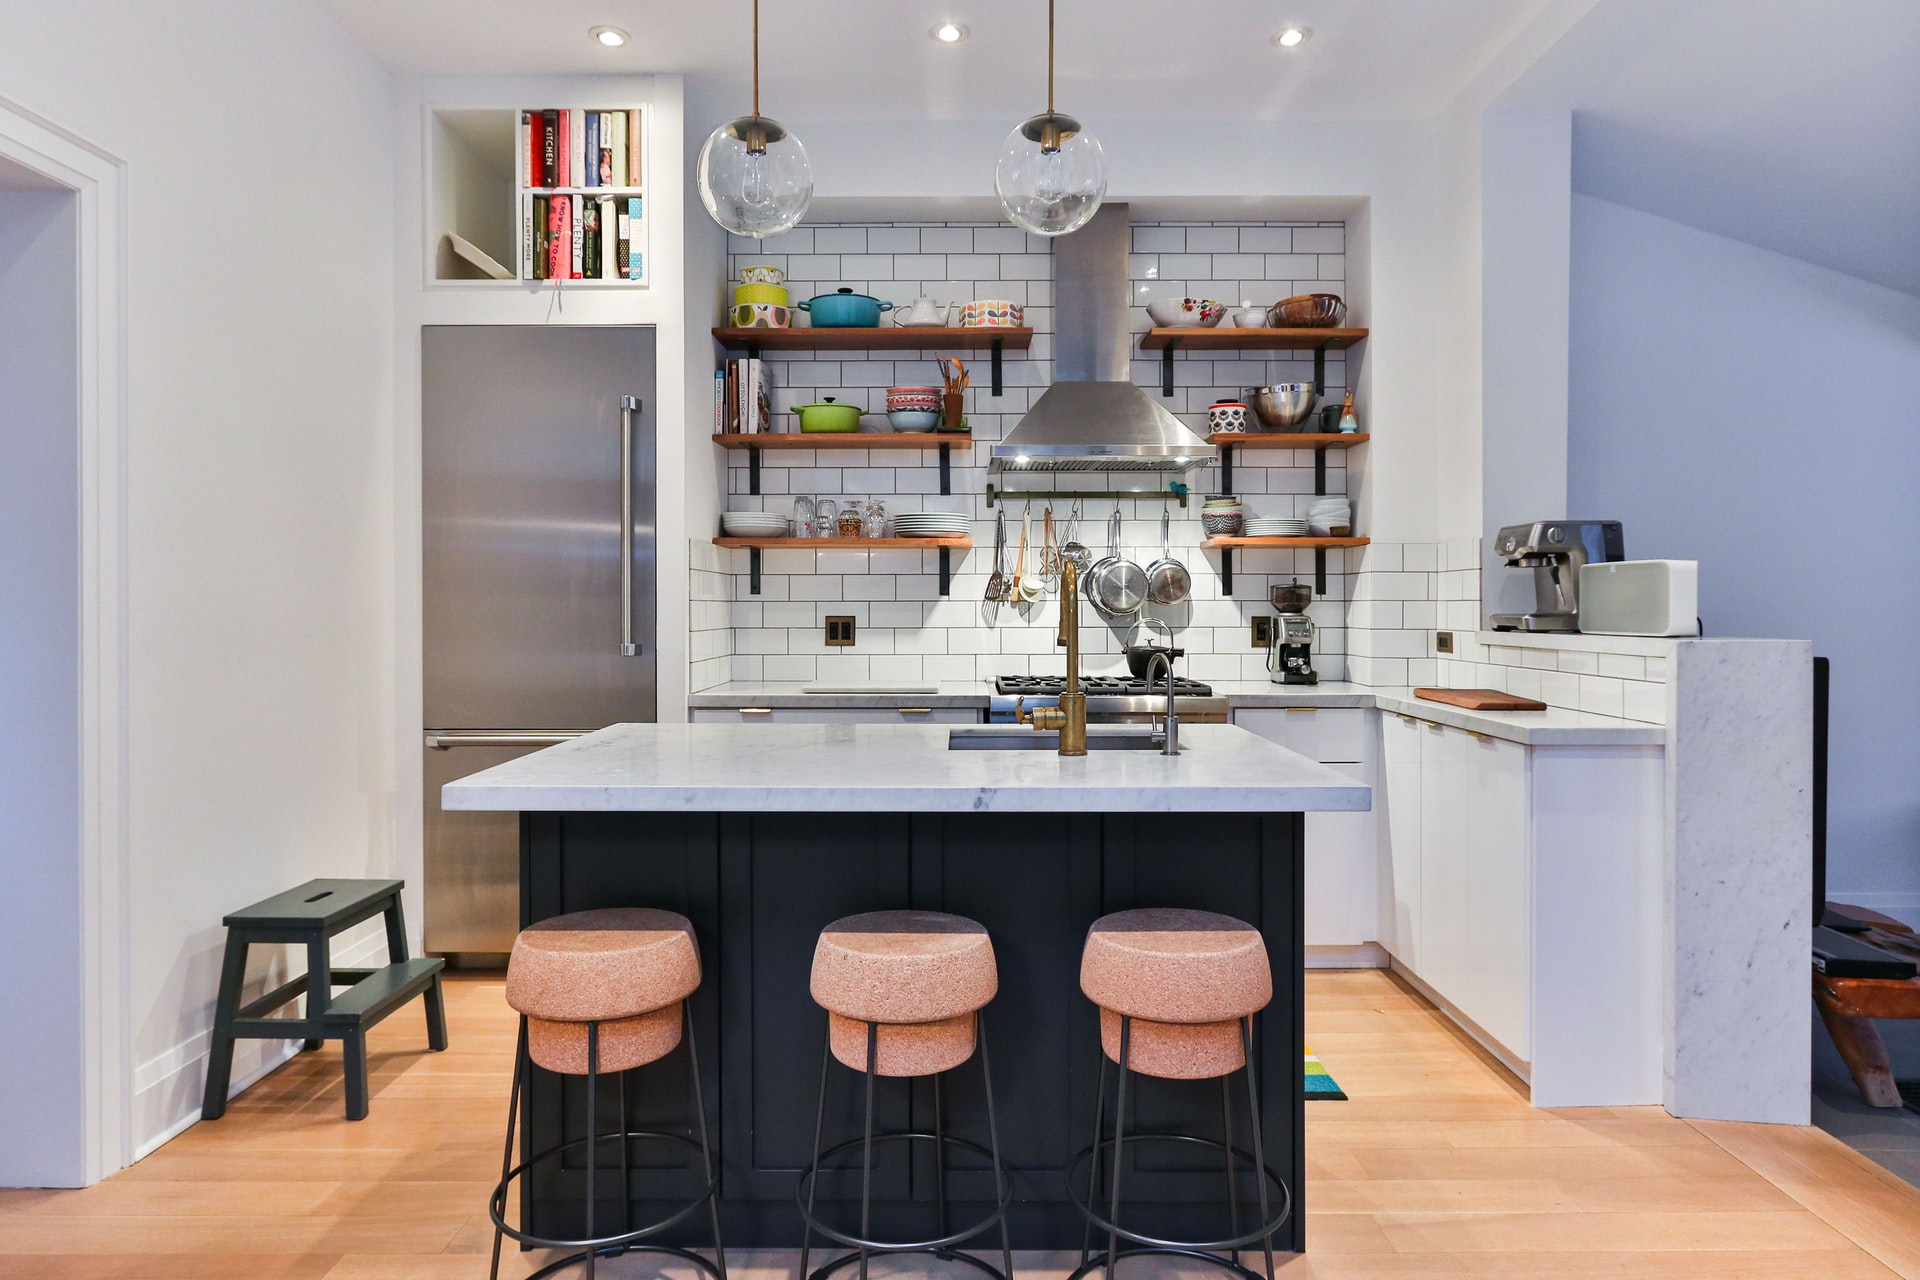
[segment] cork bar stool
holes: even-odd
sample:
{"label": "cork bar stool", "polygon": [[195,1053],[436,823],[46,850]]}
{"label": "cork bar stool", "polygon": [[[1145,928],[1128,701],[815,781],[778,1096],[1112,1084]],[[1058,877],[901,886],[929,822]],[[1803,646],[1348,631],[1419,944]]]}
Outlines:
{"label": "cork bar stool", "polygon": [[[924,1253],[970,1265],[1002,1280],[1012,1278],[1011,1244],[1006,1215],[1013,1196],[1000,1159],[987,1039],[979,1012],[997,993],[997,968],[990,937],[979,923],[949,914],[901,910],[852,915],[827,925],[818,939],[811,975],[811,995],[828,1013],[828,1033],[823,1051],[812,1160],[796,1186],[796,1200],[805,1224],[798,1280],[819,1280],[856,1261],[865,1280],[871,1255]],[[919,1241],[879,1241],[871,1238],[873,1150],[876,1143],[933,1143],[939,1235]],[[971,1151],[992,1161],[997,1205],[991,1214],[958,1230],[949,1230],[945,1158],[951,1146]],[[972,1058],[978,1046],[989,1127],[989,1147],[946,1134],[940,1076]],[[874,1132],[874,1099],[877,1078],[933,1076],[933,1132]],[[859,1234],[828,1226],[815,1214],[815,1191],[824,1161],[858,1147],[862,1153]],[[828,1070],[833,1059],[864,1075],[864,1128],[861,1136],[821,1151]],[[954,1247],[983,1233],[998,1222],[1001,1228],[1002,1270]],[[853,1251],[809,1273],[812,1236],[815,1231]]]}
{"label": "cork bar stool", "polygon": [[[521,1017],[501,1180],[489,1199],[489,1215],[496,1229],[490,1275],[497,1280],[502,1236],[538,1247],[579,1250],[530,1273],[533,1280],[580,1262],[582,1276],[593,1277],[597,1258],[639,1252],[667,1254],[693,1264],[718,1280],[727,1280],[717,1204],[718,1187],[708,1136],[695,1038],[687,999],[701,984],[700,958],[690,922],[671,911],[635,908],[594,910],[553,917],[518,934],[509,961],[505,998]],[[620,1090],[618,1134],[598,1132],[597,1100],[599,1080],[660,1060],[684,1041],[690,1057],[692,1128],[698,1135],[629,1129],[624,1081]],[[567,1153],[583,1149],[587,1236],[578,1240],[541,1237],[506,1224],[507,1188],[545,1160],[565,1168]],[[531,1063],[557,1073],[586,1077],[586,1137],[554,1145],[513,1166],[515,1128]],[[667,1142],[700,1153],[706,1188],[663,1220],[635,1227],[631,1219],[629,1150],[634,1141]],[[617,1143],[622,1230],[603,1236],[596,1233],[596,1188],[602,1143]],[[643,1241],[684,1221],[705,1204],[712,1219],[715,1261],[711,1262],[691,1251]]]}
{"label": "cork bar stool", "polygon": [[[1252,926],[1226,915],[1185,909],[1142,909],[1110,914],[1092,924],[1082,955],[1082,992],[1099,1007],[1102,1050],[1093,1144],[1077,1153],[1069,1172],[1069,1193],[1088,1221],[1080,1263],[1071,1280],[1103,1268],[1111,1278],[1117,1260],[1142,1255],[1179,1256],[1209,1263],[1251,1280],[1260,1278],[1239,1262],[1240,1248],[1261,1241],[1269,1280],[1273,1277],[1272,1235],[1291,1215],[1291,1196],[1283,1180],[1265,1165],[1252,1052],[1252,1017],[1272,999],[1272,978],[1263,937]],[[1120,1226],[1124,1154],[1130,1144],[1179,1144],[1215,1149],[1223,1155],[1229,1236],[1212,1241],[1176,1241],[1149,1236]],[[1176,1133],[1124,1133],[1131,1072],[1171,1080],[1220,1079],[1223,1141]],[[1244,1071],[1252,1153],[1234,1146],[1230,1079]],[[1252,1168],[1260,1219],[1250,1231],[1240,1232],[1236,1161]],[[1104,1135],[1108,1059],[1119,1065],[1112,1138]],[[1084,1199],[1071,1176],[1083,1161],[1089,1165]],[[1091,1253],[1094,1228],[1107,1233],[1105,1253]],[[1096,1198],[1100,1177],[1108,1181],[1104,1215]],[[1121,1250],[1122,1238],[1139,1247]]]}

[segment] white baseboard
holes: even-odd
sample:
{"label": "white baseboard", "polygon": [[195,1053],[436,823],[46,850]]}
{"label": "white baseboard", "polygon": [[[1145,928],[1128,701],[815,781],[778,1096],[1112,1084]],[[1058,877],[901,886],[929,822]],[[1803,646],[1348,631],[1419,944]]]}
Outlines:
{"label": "white baseboard", "polygon": [[1390,959],[1384,948],[1376,942],[1344,945],[1310,945],[1305,947],[1304,966],[1309,969],[1384,969],[1390,967]]}
{"label": "white baseboard", "polygon": [[[208,1026],[136,1067],[133,1082],[132,1132],[135,1138],[133,1161],[141,1160],[200,1120],[205,1084],[205,1062],[210,1048],[211,1021]],[[236,1096],[298,1054],[300,1042],[243,1038],[235,1042],[229,1097]],[[331,958],[336,968],[357,967],[365,962],[385,959],[385,935],[381,921],[376,918],[359,938],[340,948]],[[242,1000],[255,999],[286,979],[277,965],[266,978],[247,987]]]}
{"label": "white baseboard", "polygon": [[1411,985],[1492,1056],[1525,1083],[1531,1085],[1531,1064],[1509,1050],[1413,972],[1396,959],[1392,959],[1390,965],[1393,972]]}

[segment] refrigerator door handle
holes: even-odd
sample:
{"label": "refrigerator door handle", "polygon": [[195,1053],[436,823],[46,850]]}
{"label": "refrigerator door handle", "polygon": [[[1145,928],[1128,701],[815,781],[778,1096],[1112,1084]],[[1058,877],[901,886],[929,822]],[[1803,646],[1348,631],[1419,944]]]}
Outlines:
{"label": "refrigerator door handle", "polygon": [[425,747],[437,750],[445,750],[461,746],[512,747],[517,746],[548,746],[557,745],[580,738],[592,730],[512,733],[464,732],[426,732]]}
{"label": "refrigerator door handle", "polygon": [[633,462],[634,416],[641,408],[641,400],[637,396],[623,395],[621,399],[621,528],[620,532],[622,641],[621,655],[631,657],[639,655],[641,646],[635,643],[633,632]]}

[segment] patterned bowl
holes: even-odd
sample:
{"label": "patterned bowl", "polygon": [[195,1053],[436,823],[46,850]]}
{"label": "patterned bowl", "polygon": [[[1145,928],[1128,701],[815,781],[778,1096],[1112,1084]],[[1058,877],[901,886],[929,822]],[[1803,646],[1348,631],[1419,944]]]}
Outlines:
{"label": "patterned bowl", "polygon": [[790,326],[790,311],[787,307],[766,303],[738,303],[731,310],[730,317],[735,328],[786,328]]}
{"label": "patterned bowl", "polygon": [[1225,312],[1225,306],[1218,301],[1190,298],[1161,298],[1148,303],[1147,311],[1154,324],[1160,327],[1210,327],[1218,324]]}
{"label": "patterned bowl", "polygon": [[975,300],[965,303],[961,310],[961,327],[991,327],[1014,328],[1024,326],[1024,307],[1009,300]]}
{"label": "patterned bowl", "polygon": [[1243,526],[1244,514],[1243,509],[1218,509],[1202,512],[1203,529],[1210,536],[1238,536]]}
{"label": "patterned bowl", "polygon": [[781,267],[770,264],[743,265],[740,271],[740,282],[744,284],[784,285],[786,281],[785,271]]}
{"label": "patterned bowl", "polygon": [[1209,431],[1217,433],[1241,433],[1247,430],[1247,408],[1245,404],[1237,401],[1220,401],[1210,406],[1207,412]]}

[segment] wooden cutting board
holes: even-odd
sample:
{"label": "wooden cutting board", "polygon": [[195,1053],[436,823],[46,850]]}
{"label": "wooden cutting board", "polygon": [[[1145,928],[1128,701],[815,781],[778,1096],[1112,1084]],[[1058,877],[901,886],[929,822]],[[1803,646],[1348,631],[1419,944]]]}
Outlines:
{"label": "wooden cutting board", "polygon": [[1547,709],[1547,703],[1486,688],[1458,689],[1416,688],[1413,693],[1418,698],[1456,706],[1466,709],[1485,711],[1535,711]]}

